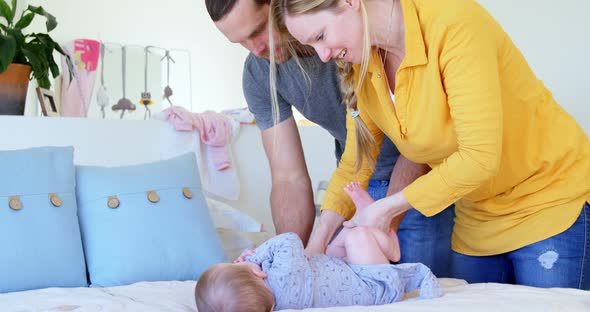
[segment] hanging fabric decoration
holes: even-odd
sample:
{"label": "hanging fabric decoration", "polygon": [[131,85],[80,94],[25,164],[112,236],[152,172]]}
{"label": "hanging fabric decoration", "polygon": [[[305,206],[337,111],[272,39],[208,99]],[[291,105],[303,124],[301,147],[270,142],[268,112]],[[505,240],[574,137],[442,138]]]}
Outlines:
{"label": "hanging fabric decoration", "polygon": [[[61,90],[61,116],[70,117],[87,117],[88,112],[94,86],[97,65],[100,54],[100,49],[101,45],[99,41],[87,39],[79,39],[69,42],[63,46],[64,52],[66,52],[66,56],[62,56],[62,66],[63,70]],[[73,66],[73,71],[70,76],[66,58],[71,59]]]}
{"label": "hanging fabric decoration", "polygon": [[145,54],[144,67],[144,90],[141,94],[141,98],[139,102],[140,104],[144,106],[146,110],[144,114],[144,120],[151,118],[151,111],[149,107],[151,105],[153,105],[153,101],[151,99],[151,94],[148,90],[148,62],[149,46],[144,48]]}
{"label": "hanging fabric decoration", "polygon": [[170,55],[170,51],[166,50],[165,54],[161,61],[165,59],[167,60],[167,85],[164,89],[164,92],[163,99],[168,101],[171,107],[173,105],[170,99],[170,98],[173,94],[172,88],[170,86],[170,61],[175,62]]}
{"label": "hanging fabric decoration", "polygon": [[123,96],[116,104],[112,106],[112,111],[121,111],[120,119],[124,118],[125,111],[130,110],[128,111],[133,111],[136,109],[136,105],[132,103],[129,99],[126,98],[126,48],[124,45],[122,48],[122,90]]}
{"label": "hanging fabric decoration", "polygon": [[100,47],[101,72],[100,79],[100,86],[97,92],[96,99],[97,97],[97,103],[101,110],[101,114],[102,120],[106,118],[105,108],[109,105],[110,101],[108,94],[107,89],[104,83],[104,56],[106,51],[104,43],[100,42]]}

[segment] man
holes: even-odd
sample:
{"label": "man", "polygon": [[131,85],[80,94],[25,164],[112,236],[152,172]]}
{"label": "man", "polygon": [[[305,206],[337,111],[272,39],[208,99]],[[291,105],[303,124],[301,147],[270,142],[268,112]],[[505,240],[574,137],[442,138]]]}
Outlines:
{"label": "man", "polygon": [[[270,166],[272,179],[271,202],[272,217],[277,233],[294,232],[299,235],[304,243],[308,254],[323,252],[345,218],[333,211],[330,203],[323,203],[321,215],[312,238],[308,245],[315,217],[312,186],[305,162],[297,126],[292,114],[292,107],[296,108],[303,116],[327,130],[335,139],[335,154],[339,161],[346,139],[346,110],[341,100],[337,68],[333,61],[323,64],[316,55],[304,55],[299,59],[311,81],[307,81],[299,66],[292,60],[281,46],[276,29],[269,33],[268,26],[269,0],[205,0],[208,12],[218,29],[232,42],[241,44],[252,53],[245,60],[243,79],[243,90],[250,110],[254,115],[261,130],[262,140]],[[430,267],[437,276],[448,276],[453,210],[449,209],[433,218],[426,218],[412,209],[404,220],[398,232],[402,253],[402,262],[421,262]],[[369,194],[376,200],[400,190],[427,171],[424,166],[414,164],[401,156],[391,141],[385,138],[368,189]],[[273,123],[269,82],[269,36],[273,36],[277,45],[277,88],[279,107],[279,124]],[[402,218],[400,218],[392,226],[397,231]],[[343,190],[338,190],[347,198]]]}

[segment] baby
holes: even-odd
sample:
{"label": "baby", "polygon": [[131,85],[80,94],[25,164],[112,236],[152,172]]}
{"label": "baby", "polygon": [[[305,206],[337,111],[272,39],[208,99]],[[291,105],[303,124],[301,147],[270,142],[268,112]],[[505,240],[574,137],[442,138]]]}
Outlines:
{"label": "baby", "polygon": [[[301,239],[294,233],[281,234],[267,241],[253,251],[246,251],[232,264],[218,264],[208,269],[200,278],[195,289],[195,297],[199,312],[226,312],[271,311],[275,310],[358,305],[378,305],[392,303],[403,299],[405,293],[420,288],[420,298],[434,298],[442,295],[442,291],[435,277],[427,267],[419,263],[391,265],[388,259],[399,258],[399,247],[396,240],[392,241],[387,234],[377,230],[361,227],[342,230],[326,251],[333,256],[323,255],[306,257]],[[373,200],[357,183],[351,183],[345,189],[360,210],[365,207]]]}
{"label": "baby", "polygon": [[[392,231],[388,235],[382,231],[374,228],[357,227],[351,229],[347,228],[343,228],[333,241],[329,244],[326,250],[326,255],[340,258],[346,262],[350,263],[367,264],[380,264],[387,263],[387,259],[396,263],[401,257],[399,243],[396,233]],[[364,190],[359,182],[351,182],[343,189],[351,198],[357,209],[363,209],[376,201]],[[350,256],[355,257],[361,256],[364,260],[360,261],[356,259],[348,259],[349,255],[347,249],[351,251]],[[376,245],[372,243],[366,244],[367,240],[376,241]],[[355,244],[354,248],[346,248],[351,244]],[[350,237],[350,232],[354,233]],[[378,249],[374,248],[377,244]]]}

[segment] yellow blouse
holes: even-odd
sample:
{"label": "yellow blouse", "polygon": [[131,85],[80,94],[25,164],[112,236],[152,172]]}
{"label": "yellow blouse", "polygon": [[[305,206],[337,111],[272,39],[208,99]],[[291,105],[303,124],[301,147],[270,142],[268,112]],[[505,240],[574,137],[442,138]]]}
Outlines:
{"label": "yellow blouse", "polygon": [[[395,77],[395,107],[392,101],[377,50],[372,51],[369,70],[358,98],[361,117],[380,144],[383,134],[391,138],[403,155],[413,162],[428,164],[433,170],[404,189],[403,193],[410,204],[426,216],[435,215],[456,201],[456,217],[452,240],[453,250],[464,254],[480,256],[508,252],[563,232],[573,224],[586,201],[590,201],[590,141],[576,121],[558,105],[550,92],[534,74],[521,53],[501,27],[480,5],[471,0],[430,1],[426,0],[401,0],[404,17],[406,54]],[[354,123],[348,115],[348,134],[345,153],[331,181],[322,209],[334,210],[348,219],[354,214],[354,206],[341,189],[350,181],[358,180],[366,186],[372,170],[365,165],[359,172],[355,172],[356,149]],[[372,154],[379,153],[376,146]]]}

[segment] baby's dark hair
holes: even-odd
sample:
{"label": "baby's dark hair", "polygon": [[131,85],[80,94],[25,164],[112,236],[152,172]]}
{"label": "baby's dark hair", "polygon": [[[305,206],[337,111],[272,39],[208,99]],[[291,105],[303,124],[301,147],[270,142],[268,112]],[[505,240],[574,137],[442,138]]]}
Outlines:
{"label": "baby's dark hair", "polygon": [[248,267],[228,264],[221,264],[209,268],[199,279],[195,289],[195,298],[197,306],[199,312],[268,312],[273,310],[274,304],[274,297],[270,289],[261,284],[260,281]]}

